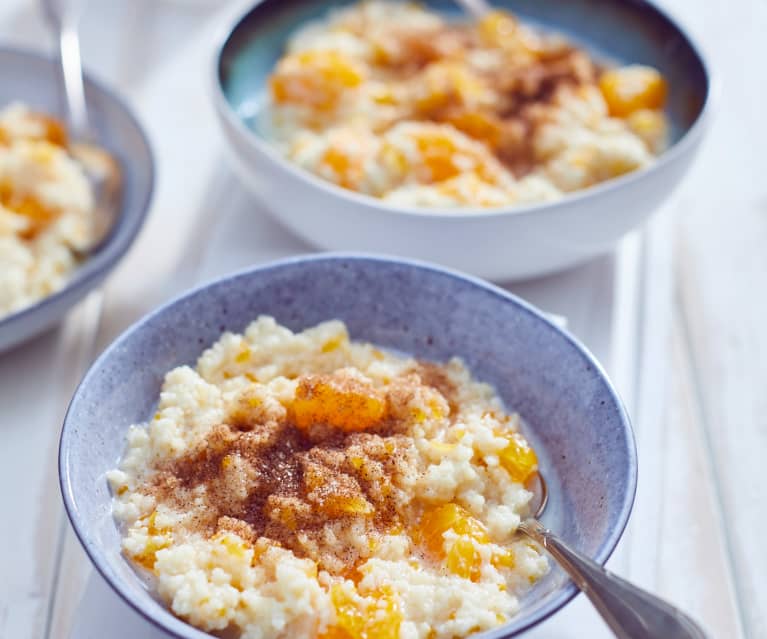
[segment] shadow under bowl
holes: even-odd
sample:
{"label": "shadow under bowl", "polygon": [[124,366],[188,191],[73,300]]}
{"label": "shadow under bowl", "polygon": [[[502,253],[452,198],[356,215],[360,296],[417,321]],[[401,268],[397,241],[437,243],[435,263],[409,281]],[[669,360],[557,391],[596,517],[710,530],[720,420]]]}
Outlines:
{"label": "shadow under bowl", "polygon": [[[525,433],[536,448],[550,491],[550,501],[542,520],[573,547],[604,563],[622,534],[632,506],[636,483],[637,463],[632,429],[622,404],[598,363],[579,343],[529,305],[502,290],[469,277],[421,263],[359,255],[326,255],[296,258],[249,270],[214,282],[176,299],[131,327],[98,358],[77,389],[65,419],[60,444],[59,472],[64,502],[75,531],[97,569],[125,601],[152,622],[177,637],[201,639],[207,635],[176,618],[151,593],[120,552],[121,535],[111,513],[111,496],[104,473],[115,467],[123,452],[128,426],[145,421],[153,414],[165,373],[182,364],[194,365],[202,350],[216,341],[224,330],[242,332],[255,317],[266,313],[296,332],[331,318],[345,321],[353,338],[436,362],[461,356],[477,379],[494,385],[507,407],[522,414]],[[575,596],[575,588],[559,569],[555,568],[524,597],[521,612],[509,623],[484,635],[489,638],[512,637],[547,617]]]}

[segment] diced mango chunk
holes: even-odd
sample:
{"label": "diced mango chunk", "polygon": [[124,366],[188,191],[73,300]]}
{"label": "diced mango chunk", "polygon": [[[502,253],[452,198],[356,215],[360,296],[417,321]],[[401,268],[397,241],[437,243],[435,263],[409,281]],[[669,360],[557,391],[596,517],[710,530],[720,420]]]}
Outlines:
{"label": "diced mango chunk", "polygon": [[421,183],[428,184],[444,182],[458,176],[473,174],[488,184],[498,184],[502,179],[503,169],[490,150],[480,143],[466,136],[444,129],[442,125],[422,125],[410,132],[410,136],[418,152],[418,160],[406,168]]}
{"label": "diced mango chunk", "polygon": [[479,111],[464,111],[452,115],[446,120],[456,128],[472,138],[483,142],[492,148],[497,148],[501,142],[503,131],[501,123],[497,117],[493,115]]}
{"label": "diced mango chunk", "polygon": [[444,554],[444,533],[451,530],[460,535],[467,535],[481,543],[488,543],[489,539],[484,525],[470,514],[466,509],[456,503],[447,503],[428,510],[422,518],[420,526],[420,537],[428,549],[435,554]]}
{"label": "diced mango chunk", "polygon": [[466,537],[459,537],[453,544],[447,554],[446,559],[446,564],[449,571],[458,576],[476,581],[479,579],[479,571],[481,562],[481,558],[471,539]]}
{"label": "diced mango chunk", "polygon": [[434,113],[449,106],[454,106],[458,103],[464,105],[473,105],[486,99],[488,93],[483,80],[464,65],[450,61],[442,61],[430,65],[418,79],[418,87],[415,98],[415,105],[419,112],[426,114]]}
{"label": "diced mango chunk", "polygon": [[416,141],[423,158],[423,162],[430,174],[430,180],[434,182],[444,181],[461,173],[462,169],[460,163],[456,161],[459,157],[458,149],[452,139],[446,135],[440,133],[433,135],[426,135],[421,137]]}
{"label": "diced mango chunk", "polygon": [[[429,510],[425,513],[421,521],[417,536],[422,544],[435,556],[444,559],[448,570],[461,577],[474,580],[478,580],[481,560],[476,544],[489,544],[489,538],[483,524],[458,504],[448,503]],[[450,530],[459,536],[446,551],[444,534]]]}
{"label": "diced mango chunk", "polygon": [[242,559],[249,548],[247,543],[238,537],[227,533],[219,534],[215,537],[228,554],[235,558]]}
{"label": "diced mango chunk", "polygon": [[[321,162],[332,170],[336,177],[337,183],[342,187],[354,190],[357,186],[362,177],[363,172],[363,168],[358,159],[341,149],[330,146],[325,152],[322,157]],[[328,350],[323,346],[322,352],[330,352],[338,346],[333,347],[331,339]],[[339,341],[336,345],[341,345]]]}
{"label": "diced mango chunk", "polygon": [[43,129],[43,139],[56,146],[63,147],[67,147],[68,143],[68,137],[67,132],[62,122],[45,114],[37,113],[32,113],[31,118],[39,122]]}
{"label": "diced mango chunk", "polygon": [[429,443],[432,449],[437,453],[441,455],[448,455],[456,448],[456,444],[444,442],[436,440],[430,440]]}
{"label": "diced mango chunk", "polygon": [[518,27],[518,23],[512,15],[504,11],[496,10],[488,13],[481,18],[477,24],[479,36],[486,45],[497,47],[501,47],[512,38],[514,38]]}
{"label": "diced mango chunk", "polygon": [[339,495],[328,495],[317,507],[332,517],[337,517],[347,515],[372,515],[375,509],[364,497],[355,495],[351,496]]}
{"label": "diced mango chunk", "polygon": [[324,343],[321,349],[321,353],[327,353],[335,351],[348,341],[348,336],[344,333],[345,334],[340,334],[330,339]]}
{"label": "diced mango chunk", "polygon": [[599,79],[599,86],[607,104],[610,115],[623,118],[640,109],[660,109],[664,106],[668,90],[666,81],[659,71],[651,67],[640,65],[631,65],[609,70],[603,73]]}
{"label": "diced mango chunk", "polygon": [[298,385],[292,407],[295,424],[299,429],[306,430],[317,424],[325,424],[346,432],[364,431],[380,423],[386,417],[387,409],[386,400],[382,393],[369,384],[353,378],[327,375],[328,376],[304,376]]}
{"label": "diced mango chunk", "polygon": [[494,554],[492,560],[493,565],[497,568],[503,568],[510,569],[515,567],[515,559],[514,552],[507,548]]}
{"label": "diced mango chunk", "polygon": [[508,439],[509,443],[499,454],[499,460],[502,467],[506,469],[513,481],[523,483],[537,471],[538,467],[538,462],[536,453],[523,436],[519,433],[514,432],[508,435],[504,434]]}
{"label": "diced mango chunk", "polygon": [[330,109],[336,106],[344,91],[360,85],[364,78],[364,71],[355,61],[336,51],[307,51],[288,56],[280,61],[275,72],[270,80],[270,86],[273,97],[277,102],[299,104],[320,109]]}
{"label": "diced mango chunk", "polygon": [[142,551],[136,554],[132,555],[132,559],[147,570],[153,570],[156,559],[156,553],[160,550],[169,546],[172,540],[169,530],[158,528],[156,524],[156,511],[153,511],[147,521],[147,531],[148,539]]}
{"label": "diced mango chunk", "polygon": [[338,584],[331,586],[331,598],[336,614],[336,622],[321,635],[321,639],[398,639],[402,616],[396,597],[389,589],[382,589],[370,597],[354,597]]}
{"label": "diced mango chunk", "polygon": [[488,47],[501,49],[506,52],[515,64],[520,64],[525,60],[532,60],[543,51],[539,38],[529,30],[521,26],[517,19],[509,12],[497,10],[487,13],[477,24],[478,34],[481,42]]}
{"label": "diced mango chunk", "polygon": [[658,154],[665,148],[668,134],[668,128],[666,119],[661,111],[648,109],[640,109],[630,114],[626,120],[629,128],[643,140],[647,146],[653,153]]}
{"label": "diced mango chunk", "polygon": [[47,227],[59,214],[58,210],[45,205],[33,195],[17,191],[9,182],[0,182],[0,204],[17,214],[27,218],[29,225],[23,235],[27,237],[33,237]]}

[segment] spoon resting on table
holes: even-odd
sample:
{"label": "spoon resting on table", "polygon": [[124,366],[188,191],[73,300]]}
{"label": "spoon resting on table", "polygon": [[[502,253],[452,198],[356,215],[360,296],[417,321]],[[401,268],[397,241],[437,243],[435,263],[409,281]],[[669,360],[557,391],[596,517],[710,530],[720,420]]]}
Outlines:
{"label": "spoon resting on table", "polygon": [[110,153],[97,143],[95,132],[89,120],[83,77],[78,29],[78,24],[83,3],[83,0],[42,0],[43,10],[57,41],[61,74],[62,95],[66,106],[67,116],[68,150],[83,168],[93,194],[94,212],[89,244],[75,252],[82,258],[92,254],[102,246],[117,222],[122,197],[123,183],[122,171],[119,163]]}
{"label": "spoon resting on table", "polygon": [[578,587],[589,599],[618,639],[707,639],[705,632],[687,615],[665,601],[613,574],[595,562],[568,546],[554,533],[543,526],[538,520],[544,510],[548,500],[548,493],[544,477],[539,473],[537,477],[538,485],[534,491],[536,501],[532,506],[533,516],[522,521],[518,530],[539,544],[552,556]]}

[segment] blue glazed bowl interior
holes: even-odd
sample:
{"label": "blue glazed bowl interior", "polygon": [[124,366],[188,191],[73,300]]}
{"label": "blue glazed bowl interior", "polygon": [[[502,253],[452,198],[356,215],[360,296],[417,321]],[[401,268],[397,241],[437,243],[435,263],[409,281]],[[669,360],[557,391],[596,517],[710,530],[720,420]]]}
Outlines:
{"label": "blue glazed bowl interior", "polygon": [[[654,66],[667,78],[670,87],[667,110],[671,124],[670,140],[672,144],[681,139],[701,115],[710,90],[708,76],[700,54],[682,30],[668,17],[653,5],[643,0],[495,0],[494,5],[512,11],[528,23],[562,34],[600,59],[616,63],[639,63]],[[267,78],[282,53],[286,40],[296,28],[311,19],[321,17],[334,8],[351,4],[352,0],[263,0],[241,19],[224,43],[218,59],[218,79],[227,103],[240,119],[259,134],[259,114],[264,103]],[[424,5],[450,16],[461,17],[453,0],[425,0]]]}
{"label": "blue glazed bowl interior", "polygon": [[[154,600],[139,577],[120,554],[120,534],[111,514],[111,498],[104,475],[121,457],[128,425],[147,420],[153,412],[165,373],[180,364],[194,365],[202,350],[227,330],[241,332],[257,315],[268,314],[295,331],[335,317],[346,322],[353,337],[430,360],[444,361],[455,355],[462,357],[478,379],[494,385],[509,408],[520,412],[550,488],[551,498],[543,519],[571,545],[604,563],[623,532],[633,500],[636,478],[636,458],[632,432],[622,405],[597,363],[581,346],[529,306],[498,288],[453,273],[413,263],[371,257],[331,255],[291,260],[248,271],[219,281],[172,302],[128,330],[94,364],[74,396],[63,428],[60,451],[60,473],[64,500],[75,530],[97,568],[128,603],[155,623],[180,637],[206,636],[175,618]],[[508,637],[540,621],[566,603],[576,592],[560,570],[554,569],[524,598],[522,612],[509,624],[485,636]]]}
{"label": "blue glazed bowl interior", "polygon": [[[122,168],[123,192],[119,218],[107,241],[77,269],[64,288],[33,305],[0,320],[0,350],[17,341],[17,336],[27,337],[36,332],[33,328],[37,326],[43,328],[57,319],[82,296],[99,282],[127,250],[135,238],[144,221],[153,189],[154,168],[152,153],[147,139],[140,126],[126,105],[115,95],[93,80],[86,78],[86,97],[89,109],[89,118],[99,143],[112,153]],[[60,97],[57,61],[35,52],[0,47],[0,109],[13,102],[23,102],[35,110],[60,117],[65,113]]]}

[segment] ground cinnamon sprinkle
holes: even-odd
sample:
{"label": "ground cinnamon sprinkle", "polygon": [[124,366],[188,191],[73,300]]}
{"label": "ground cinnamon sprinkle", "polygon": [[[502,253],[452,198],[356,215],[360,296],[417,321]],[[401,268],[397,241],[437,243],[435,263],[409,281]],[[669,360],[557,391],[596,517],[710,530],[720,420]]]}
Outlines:
{"label": "ground cinnamon sprinkle", "polygon": [[[406,469],[413,442],[401,433],[406,423],[390,412],[390,395],[401,398],[422,382],[450,393],[450,381],[432,364],[420,364],[417,370],[421,376],[402,377],[387,393],[369,387],[354,378],[341,375],[306,375],[299,378],[297,398],[316,402],[310,412],[297,412],[295,406],[270,412],[246,396],[230,413],[227,421],[214,428],[194,450],[173,461],[161,464],[153,477],[150,491],[158,500],[178,509],[195,511],[188,530],[209,537],[223,531],[233,531],[248,541],[263,537],[292,550],[299,558],[309,555],[308,549],[320,541],[329,523],[361,523],[368,534],[384,534],[402,524],[392,480]],[[348,547],[343,553],[344,563],[357,561],[359,553]],[[334,395],[322,392],[323,387],[336,390],[339,400],[333,404]],[[373,403],[375,421],[364,409],[370,410]],[[199,495],[204,494],[204,506],[200,508]]]}
{"label": "ground cinnamon sprinkle", "polygon": [[[562,89],[595,84],[599,67],[585,52],[565,43],[559,43],[549,49],[539,51],[536,56],[523,57],[525,63],[482,72],[475,70],[476,77],[492,88],[493,96],[492,104],[468,104],[455,77],[446,74],[439,89],[439,99],[418,100],[415,112],[407,113],[407,119],[450,124],[471,137],[484,141],[504,165],[519,179],[534,170],[538,162],[533,145],[536,130],[552,120],[558,109],[551,103]],[[396,50],[409,52],[410,71],[402,75],[415,74],[431,62],[459,57],[479,44],[472,26],[447,24],[425,37],[423,33],[416,39],[409,30],[391,34],[392,40],[397,43]]]}
{"label": "ground cinnamon sprinkle", "polygon": [[433,388],[439,392],[448,402],[451,413],[457,412],[458,404],[458,390],[455,384],[446,373],[443,365],[436,364],[432,362],[423,361],[419,361],[416,366],[415,370],[422,384]]}

